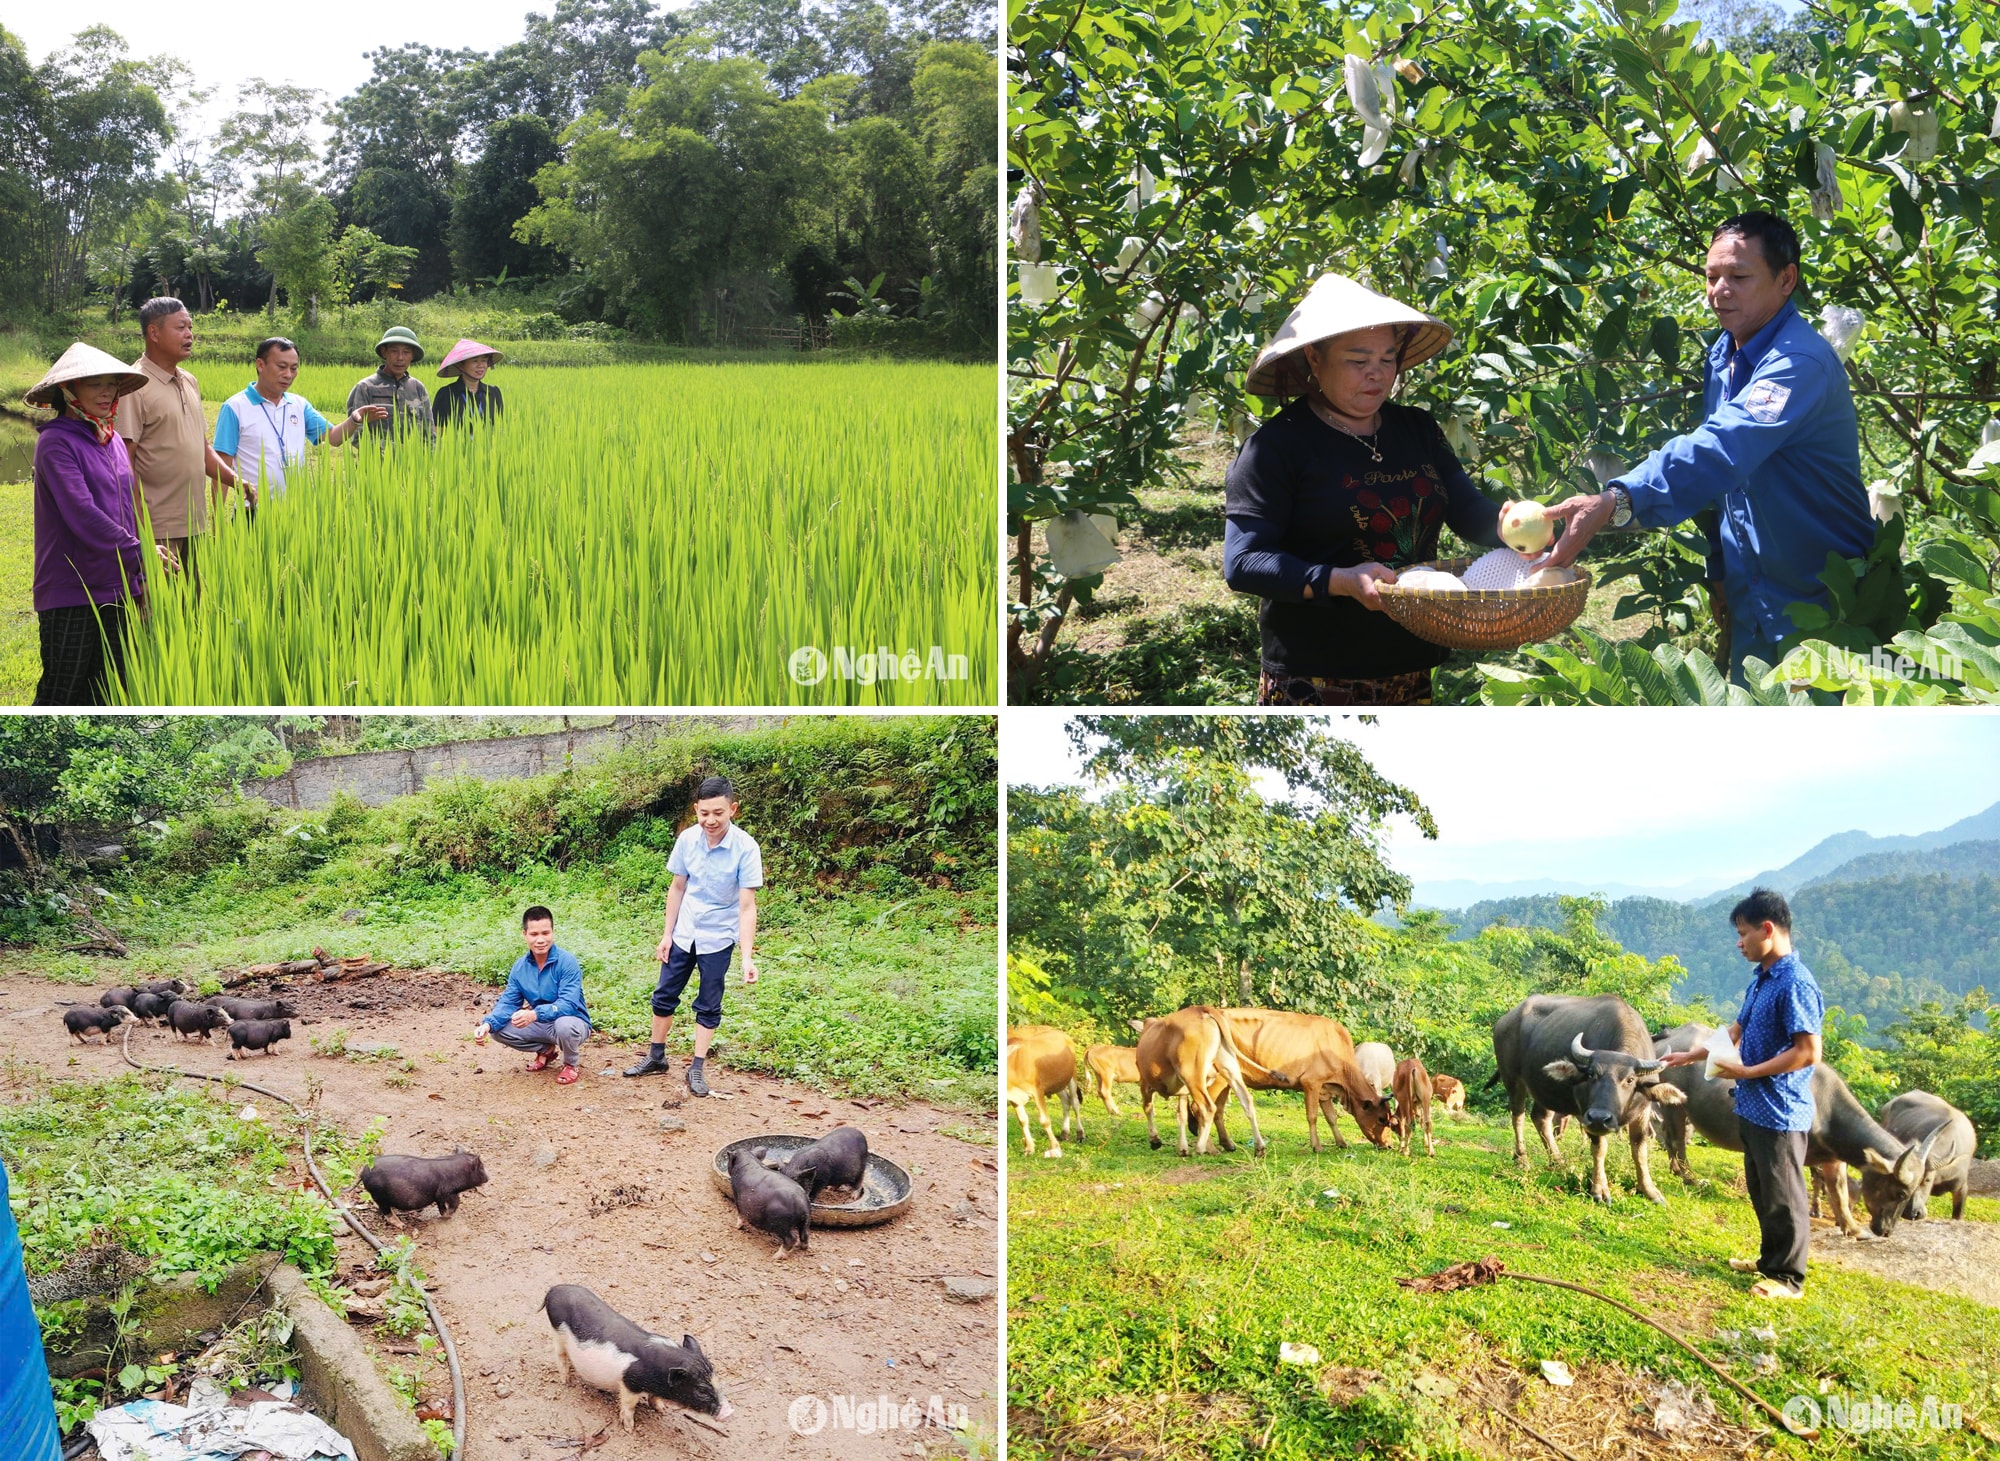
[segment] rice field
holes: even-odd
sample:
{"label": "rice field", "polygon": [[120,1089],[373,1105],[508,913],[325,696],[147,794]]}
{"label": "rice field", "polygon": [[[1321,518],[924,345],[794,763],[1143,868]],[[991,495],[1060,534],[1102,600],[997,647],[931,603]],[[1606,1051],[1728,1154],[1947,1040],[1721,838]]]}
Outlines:
{"label": "rice field", "polygon": [[[972,705],[996,701],[995,377],[992,368],[962,365],[779,363],[494,371],[508,411],[498,432],[443,432],[437,445],[316,447],[283,496],[215,523],[201,550],[199,595],[160,590],[129,655],[128,704],[225,706]],[[306,368],[294,388],[335,420],[357,375],[352,368]],[[202,371],[204,397],[216,404],[249,384],[250,371]]]}

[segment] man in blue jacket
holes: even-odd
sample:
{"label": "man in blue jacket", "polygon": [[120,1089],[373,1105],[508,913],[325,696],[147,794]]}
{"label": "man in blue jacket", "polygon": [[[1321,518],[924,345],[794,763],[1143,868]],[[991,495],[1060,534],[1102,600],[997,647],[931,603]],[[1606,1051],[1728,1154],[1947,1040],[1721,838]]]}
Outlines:
{"label": "man in blue jacket", "polygon": [[591,1028],[578,960],[553,942],[553,915],[547,907],[536,905],[523,913],[522,932],[527,951],[512,967],[507,984],[490,1014],[475,1027],[474,1038],[483,1045],[489,1035],[512,1048],[537,1052],[527,1070],[538,1073],[561,1056],[561,1067],[556,1083],[569,1086],[579,1078],[580,1049]]}
{"label": "man in blue jacket", "polygon": [[1706,577],[1728,648],[1731,681],[1742,686],[1746,657],[1775,664],[1778,642],[1796,628],[1785,609],[1793,603],[1828,604],[1821,575],[1829,552],[1855,558],[1868,552],[1876,533],[1860,471],[1858,424],[1844,363],[1790,301],[1799,280],[1800,244],[1792,225],[1770,212],[1752,211],[1718,225],[1706,258],[1707,298],[1724,330],[1709,351],[1703,424],[1666,444],[1599,494],[1576,496],[1548,510],[1569,525],[1545,561],[1558,566],[1573,563],[1593,536],[1605,527],[1669,527],[1714,507]]}

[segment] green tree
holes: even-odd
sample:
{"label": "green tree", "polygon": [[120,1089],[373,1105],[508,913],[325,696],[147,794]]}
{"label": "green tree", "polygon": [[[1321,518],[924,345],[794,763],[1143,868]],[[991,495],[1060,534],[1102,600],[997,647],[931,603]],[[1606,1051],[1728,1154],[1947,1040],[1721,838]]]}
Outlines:
{"label": "green tree", "polygon": [[461,284],[504,276],[530,280],[555,273],[559,257],[548,247],[523,243],[513,236],[514,225],[540,202],[534,180],[540,169],[560,160],[560,149],[547,119],[532,113],[508,116],[489,125],[480,158],[461,172],[453,200],[450,232],[454,275]]}
{"label": "green tree", "polygon": [[332,248],[331,283],[334,297],[343,303],[353,302],[362,290],[373,289],[379,298],[386,298],[389,291],[398,290],[417,257],[417,249],[387,243],[370,230],[351,224]]}
{"label": "green tree", "polygon": [[269,309],[275,314],[277,290],[283,287],[292,309],[316,325],[319,299],[330,294],[334,282],[336,213],[331,201],[316,193],[307,195],[287,212],[266,220],[262,227],[262,242],[256,254],[260,264],[270,272],[274,282]]}
{"label": "green tree", "polygon": [[931,232],[936,268],[946,299],[948,337],[955,346],[991,357],[997,329],[993,305],[997,275],[997,224],[993,203],[998,177],[994,141],[997,75],[990,50],[971,43],[942,41],[926,46],[919,55],[912,81],[914,111],[931,169]]}

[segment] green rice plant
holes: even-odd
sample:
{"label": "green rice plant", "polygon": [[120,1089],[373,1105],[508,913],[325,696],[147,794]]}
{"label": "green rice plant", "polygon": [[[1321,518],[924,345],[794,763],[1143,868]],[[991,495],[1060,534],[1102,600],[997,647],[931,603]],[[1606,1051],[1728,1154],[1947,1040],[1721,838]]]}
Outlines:
{"label": "green rice plant", "polygon": [[[177,579],[153,586],[151,614],[132,642],[124,698],[140,705],[971,705],[995,700],[995,385],[990,368],[941,365],[728,365],[499,372],[508,414],[497,430],[312,451],[284,494],[247,513],[222,511],[201,546],[199,594]],[[331,367],[303,371],[296,389],[336,419],[354,373]],[[245,386],[211,369],[203,392],[218,401]]]}

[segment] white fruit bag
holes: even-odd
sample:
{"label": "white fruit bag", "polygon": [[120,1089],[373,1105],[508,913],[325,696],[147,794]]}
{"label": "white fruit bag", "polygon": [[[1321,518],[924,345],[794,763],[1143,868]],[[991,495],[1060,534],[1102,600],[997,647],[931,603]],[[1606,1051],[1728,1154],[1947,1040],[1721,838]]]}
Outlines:
{"label": "white fruit bag", "polygon": [[1703,1074],[1710,1079],[1717,1079],[1717,1065],[1719,1061],[1740,1063],[1740,1053],[1736,1044],[1731,1040],[1726,1026],[1711,1031],[1706,1041],[1707,1055]]}
{"label": "white fruit bag", "polygon": [[1049,520],[1046,531],[1050,558],[1056,571],[1065,578],[1082,578],[1098,573],[1119,561],[1120,555],[1112,540],[1117,530],[1116,518],[1108,515],[1090,515],[1078,509]]}

